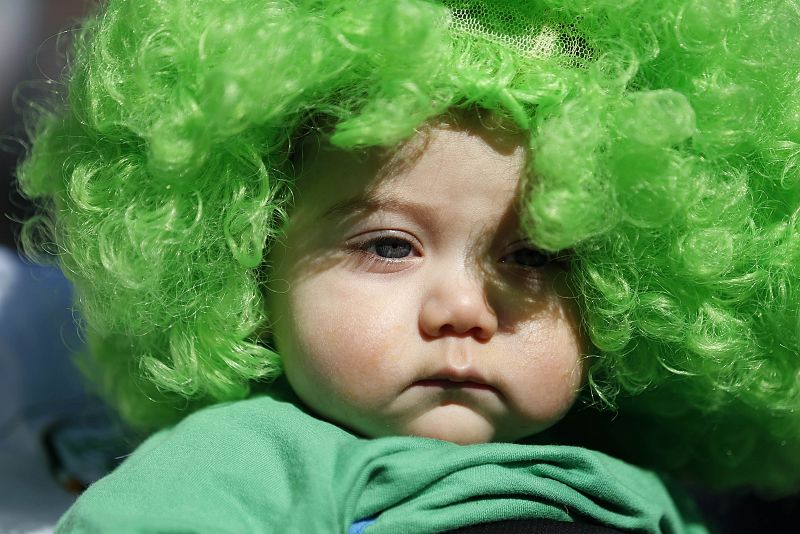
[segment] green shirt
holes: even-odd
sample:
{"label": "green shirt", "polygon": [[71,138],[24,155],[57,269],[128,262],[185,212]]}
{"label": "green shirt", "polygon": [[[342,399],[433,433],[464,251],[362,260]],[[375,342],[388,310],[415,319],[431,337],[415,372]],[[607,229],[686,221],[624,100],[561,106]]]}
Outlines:
{"label": "green shirt", "polygon": [[635,532],[706,532],[702,525],[685,520],[661,480],[654,474],[605,455],[582,448],[498,443],[462,446],[443,441],[413,437],[363,439],[303,411],[299,406],[268,395],[211,407],[192,414],[175,427],[153,435],[112,473],[89,488],[59,522],[56,532],[208,532],[345,533],[356,520],[377,517],[366,533],[432,533],[479,523],[518,518],[540,518],[597,523]]}

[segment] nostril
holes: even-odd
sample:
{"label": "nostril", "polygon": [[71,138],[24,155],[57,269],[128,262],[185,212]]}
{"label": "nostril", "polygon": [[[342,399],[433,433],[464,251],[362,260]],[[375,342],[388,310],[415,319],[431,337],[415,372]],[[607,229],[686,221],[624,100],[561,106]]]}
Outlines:
{"label": "nostril", "polygon": [[455,335],[461,337],[471,337],[482,338],[486,335],[483,332],[482,328],[477,326],[465,328],[459,328],[450,324],[445,324],[440,329],[440,335]]}

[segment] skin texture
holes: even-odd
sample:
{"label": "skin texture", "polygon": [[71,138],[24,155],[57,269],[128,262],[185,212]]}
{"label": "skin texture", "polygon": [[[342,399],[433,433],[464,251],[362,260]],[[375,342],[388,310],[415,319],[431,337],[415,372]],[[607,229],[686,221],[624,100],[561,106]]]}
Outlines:
{"label": "skin texture", "polygon": [[476,118],[425,125],[412,140],[396,150],[343,151],[328,144],[323,136],[310,135],[302,143],[295,204],[284,238],[271,251],[273,275],[266,301],[275,322],[272,327],[288,381],[301,400],[321,416],[365,436],[412,435],[441,439],[463,444],[517,440],[551,427],[570,409],[584,380],[582,355],[585,348],[576,308],[564,285],[565,262],[544,254],[527,244],[519,232],[516,209],[527,162],[526,141],[522,135],[492,132]]}

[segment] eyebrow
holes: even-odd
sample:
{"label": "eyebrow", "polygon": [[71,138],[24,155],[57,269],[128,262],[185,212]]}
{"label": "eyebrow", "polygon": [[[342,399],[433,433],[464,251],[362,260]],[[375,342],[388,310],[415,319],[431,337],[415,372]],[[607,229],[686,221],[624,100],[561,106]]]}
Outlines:
{"label": "eyebrow", "polygon": [[441,210],[427,204],[403,200],[390,196],[367,193],[335,203],[323,213],[322,219],[339,219],[358,213],[378,211],[387,211],[404,214],[410,214],[425,223],[429,224],[434,221]]}

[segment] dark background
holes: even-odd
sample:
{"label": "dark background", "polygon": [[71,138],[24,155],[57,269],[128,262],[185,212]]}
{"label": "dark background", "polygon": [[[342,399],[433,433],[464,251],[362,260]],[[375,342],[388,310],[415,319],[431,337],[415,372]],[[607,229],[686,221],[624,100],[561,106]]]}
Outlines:
{"label": "dark background", "polygon": [[[29,83],[58,79],[63,69],[66,45],[69,41],[69,31],[86,11],[97,5],[95,0],[0,0],[0,215],[0,245],[15,247],[18,225],[14,221],[25,217],[32,209],[17,193],[14,179],[15,169],[24,151],[25,133],[21,120],[21,108],[25,93],[32,90]],[[14,98],[15,91],[22,94]]]}

